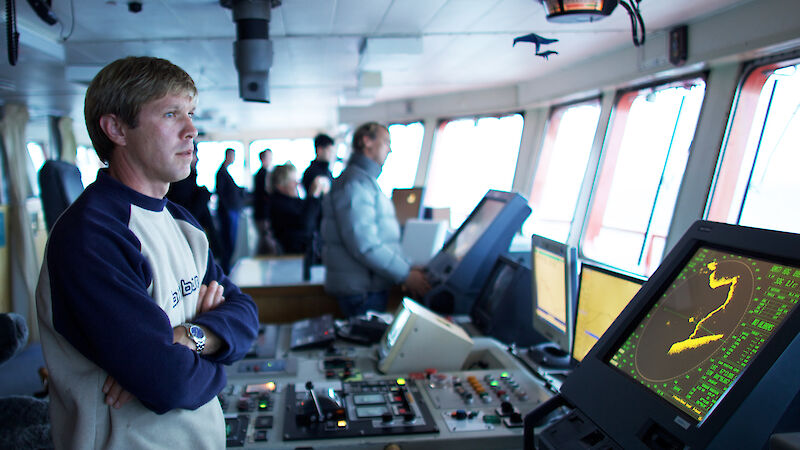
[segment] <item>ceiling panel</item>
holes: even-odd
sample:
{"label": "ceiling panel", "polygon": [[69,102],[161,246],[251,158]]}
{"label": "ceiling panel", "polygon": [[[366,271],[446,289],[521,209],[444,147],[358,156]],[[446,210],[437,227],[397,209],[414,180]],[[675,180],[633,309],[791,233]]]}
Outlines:
{"label": "ceiling panel", "polygon": [[417,34],[423,31],[425,27],[433,18],[448,0],[396,0],[391,4],[378,32],[385,34]]}
{"label": "ceiling panel", "polygon": [[475,24],[479,22],[483,16],[487,14],[503,0],[449,0],[437,12],[424,29],[424,33],[459,33],[472,31]]}
{"label": "ceiling panel", "polygon": [[351,34],[370,35],[375,33],[383,18],[386,13],[388,7],[391,3],[391,0],[372,0],[368,2],[361,0],[338,0],[336,7],[333,24],[332,34]]}

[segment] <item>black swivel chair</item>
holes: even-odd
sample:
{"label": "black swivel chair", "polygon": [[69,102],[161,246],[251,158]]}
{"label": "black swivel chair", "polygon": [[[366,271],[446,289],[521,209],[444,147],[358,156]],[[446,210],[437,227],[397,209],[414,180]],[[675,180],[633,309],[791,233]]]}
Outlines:
{"label": "black swivel chair", "polygon": [[49,232],[56,220],[61,214],[84,190],[79,169],[74,165],[60,160],[47,160],[39,171],[38,177],[45,222]]}

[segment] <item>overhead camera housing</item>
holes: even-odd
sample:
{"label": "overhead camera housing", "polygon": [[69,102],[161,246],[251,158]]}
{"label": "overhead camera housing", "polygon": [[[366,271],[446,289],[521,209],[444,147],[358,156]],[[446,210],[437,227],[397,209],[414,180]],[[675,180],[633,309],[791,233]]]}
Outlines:
{"label": "overhead camera housing", "polygon": [[240,98],[247,101],[270,102],[268,85],[269,73],[273,59],[273,52],[272,43],[269,39],[269,25],[271,8],[280,5],[280,0],[220,0],[220,4],[224,7],[232,9],[237,33],[233,48],[234,62],[238,72],[239,92]]}

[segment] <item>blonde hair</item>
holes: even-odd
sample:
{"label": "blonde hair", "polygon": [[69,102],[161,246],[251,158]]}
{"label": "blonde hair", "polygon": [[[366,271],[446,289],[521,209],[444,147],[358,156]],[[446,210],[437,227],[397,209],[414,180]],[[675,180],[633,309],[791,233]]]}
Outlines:
{"label": "blonde hair", "polygon": [[188,95],[194,99],[197,95],[197,89],[191,77],[181,68],[164,59],[149,57],[127,57],[115,61],[104,67],[94,78],[87,89],[84,108],[84,114],[88,133],[99,158],[104,162],[108,162],[111,157],[114,144],[100,127],[100,118],[107,114],[114,114],[124,123],[133,128],[137,126],[137,119],[143,105],[147,102],[161,98],[169,94]]}
{"label": "blonde hair", "polygon": [[297,174],[297,168],[291,163],[288,162],[282,165],[275,166],[270,176],[270,187],[272,192],[277,192],[279,187],[287,185],[288,182],[294,179],[296,182]]}

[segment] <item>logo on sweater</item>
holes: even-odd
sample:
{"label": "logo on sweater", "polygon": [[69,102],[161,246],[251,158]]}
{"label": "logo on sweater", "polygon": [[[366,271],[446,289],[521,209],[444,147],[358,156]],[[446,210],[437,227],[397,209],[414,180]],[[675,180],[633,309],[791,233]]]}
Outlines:
{"label": "logo on sweater", "polygon": [[195,276],[188,280],[181,279],[178,291],[174,291],[172,295],[172,308],[177,307],[179,303],[181,298],[190,295],[194,292],[198,290],[200,286],[200,281],[199,276]]}

